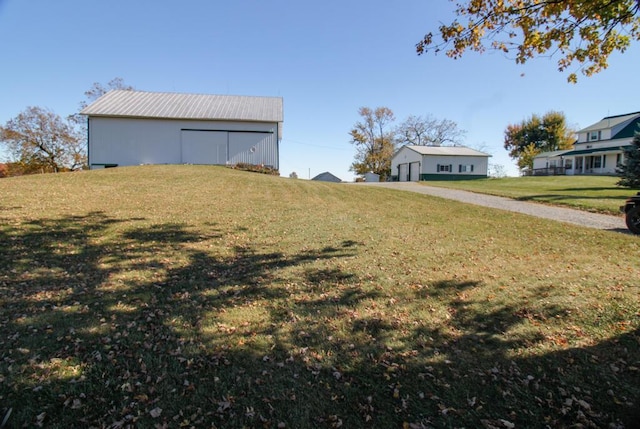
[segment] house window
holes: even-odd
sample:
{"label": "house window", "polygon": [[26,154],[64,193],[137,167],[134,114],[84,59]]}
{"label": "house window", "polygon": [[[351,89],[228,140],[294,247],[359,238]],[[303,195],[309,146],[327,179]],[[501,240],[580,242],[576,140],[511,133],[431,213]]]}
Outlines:
{"label": "house window", "polygon": [[471,165],[465,165],[461,164],[460,166],[459,164],[459,172],[463,173],[466,172],[473,172],[474,170],[474,166],[470,164]]}
{"label": "house window", "polygon": [[437,172],[452,172],[452,165],[446,165],[438,164],[437,167]]}
{"label": "house window", "polygon": [[593,158],[593,168],[598,169],[602,167],[602,157],[600,156],[596,156],[594,157]]}
{"label": "house window", "polygon": [[622,164],[622,154],[618,153],[616,156],[616,165],[618,166]]}
{"label": "house window", "polygon": [[565,169],[570,170],[572,169],[572,159],[565,159]]}
{"label": "house window", "polygon": [[601,132],[599,131],[591,131],[589,135],[589,140],[591,141],[600,140]]}

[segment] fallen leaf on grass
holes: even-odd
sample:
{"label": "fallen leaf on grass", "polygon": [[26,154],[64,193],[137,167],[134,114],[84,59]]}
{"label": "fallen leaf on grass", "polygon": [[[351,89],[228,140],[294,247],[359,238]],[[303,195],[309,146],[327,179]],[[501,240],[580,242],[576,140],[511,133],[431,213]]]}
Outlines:
{"label": "fallen leaf on grass", "polygon": [[154,418],[157,418],[161,416],[163,410],[161,408],[157,407],[153,409],[148,413]]}
{"label": "fallen leaf on grass", "polygon": [[515,428],[515,424],[509,421],[502,419],[500,419],[500,421],[505,428],[510,429],[511,429]]}

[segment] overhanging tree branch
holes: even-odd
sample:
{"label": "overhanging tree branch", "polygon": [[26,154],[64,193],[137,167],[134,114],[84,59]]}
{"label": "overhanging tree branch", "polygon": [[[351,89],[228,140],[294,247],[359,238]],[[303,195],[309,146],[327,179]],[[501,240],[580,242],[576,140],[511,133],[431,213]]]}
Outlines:
{"label": "overhanging tree branch", "polygon": [[[545,1],[523,0],[469,0],[457,3],[456,14],[460,17],[469,17],[466,27],[457,20],[439,27],[440,42],[434,41],[433,33],[428,33],[416,44],[416,50],[419,55],[429,52],[437,53],[444,49],[449,57],[458,59],[468,50],[482,52],[489,48],[507,53],[515,50],[515,62],[522,64],[534,57],[548,54],[559,55],[558,68],[562,72],[574,63],[579,64],[582,74],[589,76],[607,67],[607,60],[614,51],[624,52],[631,43],[640,39],[640,20],[637,16],[640,10],[640,0],[553,0]],[[571,73],[567,79],[572,82],[577,81],[576,73]],[[499,40],[500,35],[506,36]]]}

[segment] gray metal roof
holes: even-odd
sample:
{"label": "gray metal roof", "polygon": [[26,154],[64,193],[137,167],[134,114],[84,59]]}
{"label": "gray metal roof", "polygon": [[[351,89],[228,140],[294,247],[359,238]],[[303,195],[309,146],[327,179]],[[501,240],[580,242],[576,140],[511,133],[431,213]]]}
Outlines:
{"label": "gray metal roof", "polygon": [[336,176],[329,172],[324,172],[319,174],[310,180],[318,181],[339,182],[343,181],[342,180]]}
{"label": "gray metal roof", "polygon": [[452,156],[483,156],[490,157],[491,155],[485,153],[480,151],[463,146],[428,146],[408,145],[404,146],[419,153],[423,155]]}
{"label": "gray metal roof", "polygon": [[579,133],[602,130],[605,129],[613,128],[626,122],[629,122],[640,116],[640,112],[635,112],[635,113],[613,116],[605,117],[600,121],[590,126],[580,130]]}
{"label": "gray metal roof", "polygon": [[114,90],[105,94],[81,111],[82,115],[97,116],[178,119],[207,120],[226,120],[272,122],[283,122],[283,99],[279,97],[269,97],[247,96],[167,93],[121,90]]}

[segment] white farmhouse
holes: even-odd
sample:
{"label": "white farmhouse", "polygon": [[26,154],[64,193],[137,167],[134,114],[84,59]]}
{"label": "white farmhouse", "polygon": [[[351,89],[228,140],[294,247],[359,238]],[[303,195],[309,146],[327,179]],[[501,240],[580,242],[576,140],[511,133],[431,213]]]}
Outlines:
{"label": "white farmhouse", "polygon": [[279,168],[279,143],[282,137],[283,101],[281,97],[266,97],[165,93],[119,90],[115,90],[107,93],[80,112],[88,117],[88,160],[90,168],[98,168],[147,164],[212,164],[221,165],[243,163]]}
{"label": "white farmhouse", "polygon": [[391,173],[393,180],[402,181],[437,180],[451,180],[481,178],[486,178],[488,174],[488,159],[491,155],[463,146],[428,146],[404,145],[392,156],[391,167]]}
{"label": "white farmhouse", "polygon": [[606,117],[600,121],[578,132],[578,139],[574,144],[573,149],[561,151],[543,152],[534,158],[532,174],[537,175],[553,175],[557,174],[578,175],[616,175],[616,167],[623,162],[623,147],[630,145],[636,132],[640,132],[640,112]]}

